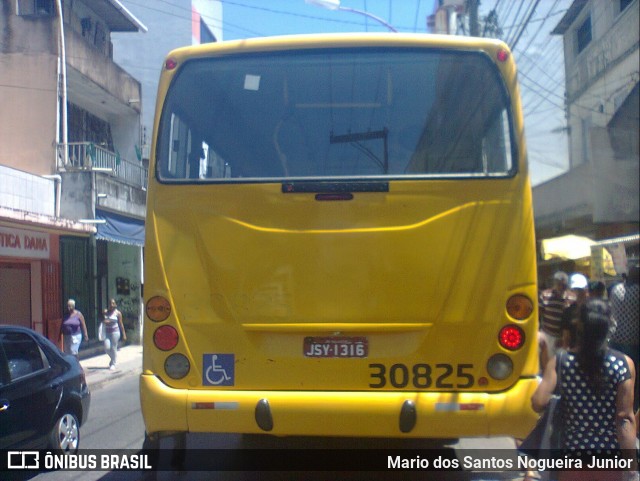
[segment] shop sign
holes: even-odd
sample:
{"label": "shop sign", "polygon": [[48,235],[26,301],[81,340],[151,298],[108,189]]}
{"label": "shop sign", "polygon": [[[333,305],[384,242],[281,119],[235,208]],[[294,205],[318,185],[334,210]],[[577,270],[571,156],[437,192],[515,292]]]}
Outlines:
{"label": "shop sign", "polygon": [[0,227],[0,256],[47,259],[50,257],[50,234],[32,231],[4,227]]}

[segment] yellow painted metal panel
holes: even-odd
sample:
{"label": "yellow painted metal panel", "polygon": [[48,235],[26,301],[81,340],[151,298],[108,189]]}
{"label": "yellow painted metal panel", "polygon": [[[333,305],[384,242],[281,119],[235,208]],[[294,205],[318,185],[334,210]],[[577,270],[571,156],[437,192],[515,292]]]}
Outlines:
{"label": "yellow painted metal panel", "polygon": [[[188,429],[192,432],[233,432],[262,433],[255,420],[255,407],[262,398],[268,400],[273,415],[273,429],[268,433],[276,435],[326,435],[381,437],[433,437],[434,433],[443,438],[471,436],[508,435],[524,436],[537,416],[532,412],[524,416],[518,401],[530,396],[537,385],[536,379],[522,380],[507,392],[495,394],[469,393],[333,392],[277,391],[202,391],[166,389],[156,377],[143,375],[142,389],[146,401],[154,405],[162,405],[172,400],[179,404],[187,400]],[[162,415],[144,418],[149,432],[185,430],[183,417],[165,411]],[[409,433],[400,433],[399,420],[402,404],[408,400],[416,405],[417,423]],[[206,403],[210,408],[195,408],[196,403]],[[477,405],[476,410],[465,410],[464,405]]]}

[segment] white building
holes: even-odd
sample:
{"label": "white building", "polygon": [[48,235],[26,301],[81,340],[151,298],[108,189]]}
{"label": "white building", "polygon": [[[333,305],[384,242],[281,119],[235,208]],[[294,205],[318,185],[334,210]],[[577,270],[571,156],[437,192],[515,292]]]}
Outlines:
{"label": "white building", "polygon": [[56,339],[67,298],[74,298],[87,321],[90,336],[94,337],[101,310],[110,296],[121,298],[126,327],[135,331],[140,302],[141,258],[146,195],[147,171],[137,153],[140,149],[140,83],[113,61],[112,32],[142,32],[147,28],[117,0],[13,0],[3,2],[0,17],[0,96],[0,294],[0,323],[24,325]]}
{"label": "white building", "polygon": [[629,258],[634,262],[638,260],[639,184],[639,104],[638,93],[639,71],[639,0],[575,0],[552,32],[563,36],[565,63],[567,124],[569,129],[570,169],[564,174],[534,188],[535,219],[538,241],[566,234],[576,234],[601,242],[623,236]]}

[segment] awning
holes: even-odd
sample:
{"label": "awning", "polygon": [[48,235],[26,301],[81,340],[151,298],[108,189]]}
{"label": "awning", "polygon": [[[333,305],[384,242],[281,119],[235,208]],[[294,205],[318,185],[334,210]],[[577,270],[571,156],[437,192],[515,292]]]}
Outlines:
{"label": "awning", "polygon": [[565,235],[565,236],[547,239],[542,240],[541,252],[544,260],[548,260],[553,258],[570,259],[579,259],[591,256],[591,247],[596,242],[586,237],[571,235]]}
{"label": "awning", "polygon": [[588,260],[592,268],[592,276],[599,278],[604,274],[615,275],[614,261],[611,252],[597,242],[589,238],[575,235],[566,235],[564,236],[542,240],[541,250],[542,258],[546,261],[554,259],[579,261],[580,260]]}
{"label": "awning", "polygon": [[614,238],[607,239],[603,240],[597,242],[597,245],[606,247],[610,245],[618,244],[622,244],[626,245],[640,242],[640,234],[633,234],[631,235]]}
{"label": "awning", "polygon": [[97,230],[96,239],[143,247],[145,238],[144,233],[144,220],[127,217],[123,215],[96,209],[96,219],[106,221],[97,225]]}

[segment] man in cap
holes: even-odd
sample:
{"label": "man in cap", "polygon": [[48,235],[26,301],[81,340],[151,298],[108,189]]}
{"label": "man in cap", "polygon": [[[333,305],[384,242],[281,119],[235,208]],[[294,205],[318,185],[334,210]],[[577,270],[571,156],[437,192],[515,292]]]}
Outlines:
{"label": "man in cap", "polygon": [[576,298],[563,312],[561,325],[562,339],[561,347],[567,348],[574,347],[577,340],[578,323],[580,315],[580,308],[587,300],[589,296],[588,288],[589,284],[586,276],[580,273],[575,273],[570,276],[569,287]]}
{"label": "man in cap", "polygon": [[557,350],[562,344],[563,313],[570,305],[576,301],[576,297],[574,293],[568,289],[569,277],[564,271],[557,271],[553,277],[553,287],[542,291],[539,300],[540,322],[539,340],[540,348],[540,366],[542,370],[549,360],[555,355]]}

